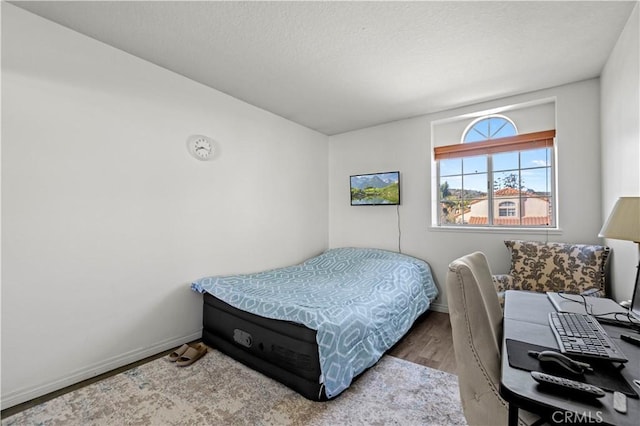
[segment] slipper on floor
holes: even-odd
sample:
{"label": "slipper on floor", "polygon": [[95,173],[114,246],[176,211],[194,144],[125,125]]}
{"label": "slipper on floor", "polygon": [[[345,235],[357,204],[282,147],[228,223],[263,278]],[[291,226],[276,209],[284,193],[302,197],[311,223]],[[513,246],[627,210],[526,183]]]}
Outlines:
{"label": "slipper on floor", "polygon": [[174,351],[170,353],[167,357],[167,360],[171,362],[175,362],[191,347],[187,344],[183,344],[183,345]]}
{"label": "slipper on floor", "polygon": [[190,346],[180,357],[176,362],[176,365],[183,367],[188,366],[192,364],[200,358],[207,353],[207,348],[203,343],[199,343],[194,346]]}

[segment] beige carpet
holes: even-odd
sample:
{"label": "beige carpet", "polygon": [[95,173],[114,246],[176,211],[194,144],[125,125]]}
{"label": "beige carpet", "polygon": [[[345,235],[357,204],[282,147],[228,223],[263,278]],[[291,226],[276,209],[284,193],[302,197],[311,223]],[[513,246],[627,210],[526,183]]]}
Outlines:
{"label": "beige carpet", "polygon": [[461,411],[456,376],[392,357],[385,356],[338,397],[327,402],[312,402],[277,382],[237,362],[215,350],[211,351],[190,367],[180,368],[161,358],[59,397],[2,420],[2,425],[339,425],[435,425],[466,424]]}

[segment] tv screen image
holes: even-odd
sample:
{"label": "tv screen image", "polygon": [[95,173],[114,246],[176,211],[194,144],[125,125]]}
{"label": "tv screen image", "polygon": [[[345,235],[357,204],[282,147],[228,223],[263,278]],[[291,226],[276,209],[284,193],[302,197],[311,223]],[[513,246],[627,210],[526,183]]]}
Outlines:
{"label": "tv screen image", "polygon": [[350,189],[351,205],[400,205],[400,174],[398,170],[393,172],[385,172],[356,175],[350,176]]}

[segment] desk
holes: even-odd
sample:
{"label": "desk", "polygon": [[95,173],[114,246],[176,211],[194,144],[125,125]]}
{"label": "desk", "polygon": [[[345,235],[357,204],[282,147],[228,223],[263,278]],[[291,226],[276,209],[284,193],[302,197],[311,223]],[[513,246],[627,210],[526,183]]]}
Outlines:
{"label": "desk", "polygon": [[[548,313],[555,310],[545,294],[510,290],[506,292],[503,331],[500,394],[509,404],[509,425],[517,425],[519,408],[549,416],[552,420],[563,423],[579,422],[595,424],[626,425],[637,426],[640,415],[640,399],[627,397],[627,414],[617,413],[613,408],[613,393],[609,392],[595,403],[582,401],[568,396],[563,398],[555,394],[539,391],[537,383],[530,376],[530,372],[513,368],[509,365],[506,347],[506,338],[554,348],[558,347],[548,322]],[[607,325],[604,325],[605,330],[616,342],[629,360],[620,372],[631,385],[633,379],[640,379],[640,348],[619,339],[620,334],[630,334],[629,329]],[[633,389],[640,393],[640,388]]]}

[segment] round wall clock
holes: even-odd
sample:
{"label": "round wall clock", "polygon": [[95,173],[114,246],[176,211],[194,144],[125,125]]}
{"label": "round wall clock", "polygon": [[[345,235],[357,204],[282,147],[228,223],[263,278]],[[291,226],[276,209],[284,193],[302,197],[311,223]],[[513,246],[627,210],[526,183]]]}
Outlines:
{"label": "round wall clock", "polygon": [[190,154],[195,158],[199,160],[204,161],[211,159],[213,157],[214,151],[213,141],[209,138],[205,136],[199,135],[192,135],[187,140],[187,147]]}

